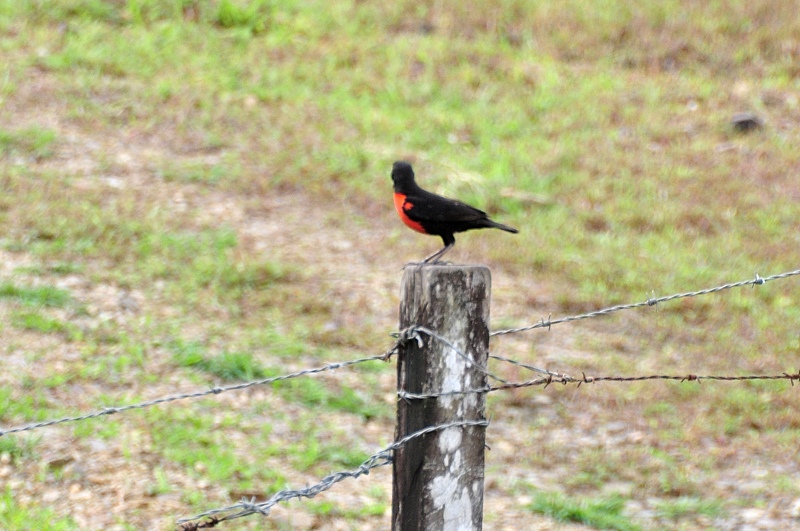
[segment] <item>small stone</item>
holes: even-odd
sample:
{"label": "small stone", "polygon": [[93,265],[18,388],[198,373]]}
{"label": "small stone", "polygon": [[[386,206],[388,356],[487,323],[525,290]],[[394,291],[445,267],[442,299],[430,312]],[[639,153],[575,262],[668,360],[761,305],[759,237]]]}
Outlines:
{"label": "small stone", "polygon": [[798,498],[794,500],[789,509],[789,514],[792,518],[796,519],[800,519],[800,498]]}
{"label": "small stone", "polygon": [[766,513],[766,511],[762,509],[754,508],[749,508],[741,511],[740,515],[742,519],[748,522],[755,522],[763,519]]}
{"label": "small stone", "polygon": [[74,502],[77,501],[89,501],[92,497],[92,492],[89,490],[80,490],[70,494],[70,500]]}
{"label": "small stone", "polygon": [[718,144],[714,149],[716,153],[724,153],[730,151],[736,150],[736,145],[733,143],[729,142],[725,142],[725,143]]}
{"label": "small stone", "polygon": [[42,495],[41,500],[46,503],[52,503],[56,501],[60,498],[60,494],[58,490],[51,490],[46,492]]}
{"label": "small stone", "polygon": [[137,301],[131,294],[130,290],[122,290],[118,295],[118,306],[124,311],[135,313],[139,312],[139,305]]}
{"label": "small stone", "polygon": [[493,448],[494,448],[500,452],[507,454],[514,454],[516,451],[516,447],[508,441],[504,440],[500,440],[492,444]]}
{"label": "small stone", "polygon": [[638,443],[642,441],[646,438],[646,434],[641,431],[631,431],[625,438],[627,442],[632,443]]}
{"label": "small stone", "polygon": [[62,456],[55,457],[46,461],[47,466],[52,469],[60,469],[64,468],[67,464],[71,463],[74,459],[72,456],[66,455],[60,455]]}
{"label": "small stone", "polygon": [[606,424],[606,430],[610,433],[617,433],[625,430],[629,425],[625,422],[611,422]]}
{"label": "small stone", "polygon": [[89,441],[89,445],[92,452],[97,453],[107,451],[109,447],[108,443],[100,439],[92,439]]}
{"label": "small stone", "polygon": [[543,394],[538,394],[533,397],[533,403],[537,405],[543,406],[547,406],[552,404],[553,400],[549,395],[541,393]]}
{"label": "small stone", "polygon": [[517,496],[516,501],[517,505],[523,506],[532,503],[533,500],[531,496],[525,495],[519,495],[521,496]]}

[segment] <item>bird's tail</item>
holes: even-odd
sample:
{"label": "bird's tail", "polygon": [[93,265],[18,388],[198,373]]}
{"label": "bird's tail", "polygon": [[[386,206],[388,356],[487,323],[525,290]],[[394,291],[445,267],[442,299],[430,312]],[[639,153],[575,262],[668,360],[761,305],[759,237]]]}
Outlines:
{"label": "bird's tail", "polygon": [[487,219],[486,221],[488,227],[496,228],[510,233],[518,233],[518,230],[509,226],[498,223],[492,220]]}

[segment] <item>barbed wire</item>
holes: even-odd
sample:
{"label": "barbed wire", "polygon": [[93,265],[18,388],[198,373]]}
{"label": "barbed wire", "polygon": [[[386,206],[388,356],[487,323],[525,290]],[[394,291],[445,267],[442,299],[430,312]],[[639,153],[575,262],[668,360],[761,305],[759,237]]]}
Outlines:
{"label": "barbed wire", "polygon": [[[534,366],[498,355],[490,355],[490,358],[515,365],[539,373],[541,377],[525,381],[508,382],[474,361],[450,341],[436,332],[422,326],[412,326],[394,335],[397,339],[394,345],[382,354],[348,361],[331,363],[318,367],[262,379],[189,393],[166,396],[135,404],[106,408],[86,414],[49,420],[0,430],[0,437],[69,422],[81,421],[185,399],[199,398],[343,368],[371,361],[387,361],[407,341],[415,340],[422,346],[422,333],[447,346],[466,362],[499,383],[475,389],[426,394],[415,394],[398,390],[398,397],[404,400],[434,398],[450,395],[470,393],[483,393],[537,386],[547,386],[553,383],[581,385],[606,381],[613,382],[630,382],[656,380],[689,381],[725,381],[788,380],[792,386],[800,379],[800,372],[768,375],[696,375],[588,376],[574,377]],[[184,530],[189,530],[213,527],[223,521],[257,513],[267,515],[274,505],[293,498],[311,497],[330,488],[342,480],[368,474],[371,469],[391,463],[391,452],[412,439],[437,430],[460,426],[488,426],[488,421],[462,421],[426,428],[401,439],[367,459],[355,471],[330,474],[319,483],[300,490],[282,490],[263,503],[244,500],[232,506],[205,512],[192,517],[178,520]],[[587,313],[552,320],[548,317],[533,325],[490,332],[491,337],[521,332],[541,328],[549,328],[553,325],[597,317],[621,311],[655,305],[678,299],[715,293],[737,287],[761,285],[769,281],[800,275],[799,269],[762,278],[758,275],[753,279],[730,283],[710,288],[649,299],[643,302],[613,306]],[[205,522],[194,522],[207,517]]]}
{"label": "barbed wire", "polygon": [[545,375],[550,376],[557,377],[561,377],[565,375],[545,369],[537,367],[515,360],[501,356],[497,355],[490,354],[488,358],[494,359],[512,364],[526,369],[535,372]]}
{"label": "barbed wire", "polygon": [[563,374],[554,373],[548,376],[520,382],[510,382],[498,385],[489,385],[479,388],[457,391],[450,391],[438,393],[411,393],[403,391],[397,391],[398,398],[405,400],[413,400],[428,399],[461,394],[483,394],[491,392],[537,386],[542,386],[546,387],[554,383],[581,385],[606,381],[613,382],[632,382],[654,380],[670,380],[682,382],[696,382],[700,383],[705,380],[714,381],[745,381],[768,380],[788,380],[793,388],[795,381],[800,382],[800,370],[796,373],[785,373],[769,375],[698,375],[694,374],[678,375],[607,376],[594,377],[583,374],[578,378]]}
{"label": "barbed wire", "polygon": [[[489,420],[462,420],[424,428],[399,439],[380,451],[372,455],[353,471],[344,471],[331,474],[322,479],[319,483],[299,490],[285,489],[275,494],[265,502],[257,503],[253,500],[243,500],[236,504],[226,507],[207,511],[191,517],[182,518],[177,521],[183,531],[194,531],[198,529],[211,528],[222,522],[258,513],[265,516],[269,515],[271,508],[281,502],[296,498],[311,498],[324,491],[329,489],[338,482],[348,478],[357,478],[362,475],[368,475],[372,469],[392,463],[392,452],[411,440],[429,433],[454,427],[489,426]],[[209,518],[203,522],[194,522],[204,518]],[[216,515],[228,513],[221,517]]]}
{"label": "barbed wire", "polygon": [[417,326],[412,326],[403,330],[397,335],[399,344],[403,345],[410,340],[416,340],[421,348],[422,346],[421,339],[419,335],[421,333],[426,335],[440,342],[452,350],[467,363],[467,368],[471,365],[476,367],[480,371],[496,381],[503,383],[507,383],[507,381],[493,374],[485,367],[474,361],[464,352],[447,339],[435,332],[425,327]]}
{"label": "barbed wire", "polygon": [[[397,339],[394,346],[381,355],[367,357],[349,361],[332,363],[319,367],[278,376],[222,387],[215,387],[204,391],[168,396],[136,404],[116,407],[106,407],[101,410],[82,415],[54,419],[6,429],[0,429],[0,437],[64,423],[81,421],[184,399],[192,399],[250,387],[341,368],[369,361],[388,360],[397,350],[402,343],[411,340],[422,341],[418,334],[423,333],[445,344],[468,363],[472,364],[489,377],[501,383],[498,387],[520,385],[507,382],[473,361],[451,342],[437,333],[424,327],[412,326],[394,335]],[[711,288],[650,299],[644,302],[615,306],[583,314],[539,322],[534,325],[491,332],[490,337],[514,333],[545,327],[549,329],[552,325],[596,317],[620,311],[654,305],[681,298],[698,296],[747,285],[759,285],[769,281],[800,275],[800,269],[762,278],[757,275],[754,279],[731,283]],[[566,376],[509,359],[493,356],[499,359],[544,374],[549,382],[563,380]],[[685,377],[671,377],[649,376],[640,379],[685,379]],[[618,378],[614,378],[618,381],[626,381]],[[735,377],[724,377],[729,380]],[[595,377],[594,381],[601,381]]]}
{"label": "barbed wire", "polygon": [[397,350],[400,341],[397,341],[394,346],[382,354],[348,361],[331,363],[316,368],[306,369],[282,375],[221,387],[216,387],[206,390],[183,394],[173,395],[163,397],[135,404],[116,407],[106,407],[101,410],[78,416],[65,417],[6,429],[0,429],[0,437],[11,434],[23,432],[64,423],[80,421],[96,418],[137,409],[141,409],[165,403],[181,400],[199,398],[231,391],[245,389],[250,387],[269,384],[280,381],[338,369],[371,361],[387,361]]}
{"label": "barbed wire", "polygon": [[800,269],[761,278],[757,273],[754,279],[747,280],[725,284],[711,288],[654,298],[650,298],[643,302],[628,304],[618,305],[582,314],[551,320],[549,316],[546,322],[543,318],[539,323],[532,325],[495,331],[490,333],[490,337],[498,336],[522,332],[545,327],[549,330],[551,326],[559,324],[602,316],[621,311],[656,305],[662,303],[678,299],[716,293],[724,290],[751,285],[760,285],[770,281],[800,275]]}
{"label": "barbed wire", "polygon": [[65,423],[83,421],[129,411],[185,399],[194,399],[276,382],[342,368],[370,361],[387,361],[392,355],[396,353],[399,347],[408,341],[415,340],[421,344],[422,340],[420,334],[424,334],[442,343],[451,349],[467,363],[473,365],[493,379],[504,384],[509,382],[491,373],[484,367],[470,359],[465,353],[448,340],[437,333],[424,327],[411,326],[398,333],[393,334],[396,338],[395,344],[383,354],[341,362],[330,363],[316,368],[306,369],[287,374],[220,387],[214,387],[206,390],[162,397],[140,403],[121,406],[109,406],[97,411],[75,416],[63,417],[4,429],[0,428],[0,437],[16,433],[24,432]]}
{"label": "barbed wire", "polygon": [[490,391],[494,391],[540,385],[549,385],[553,383],[560,383],[565,384],[574,383],[579,386],[585,383],[593,383],[605,381],[616,382],[631,382],[653,380],[670,380],[682,382],[702,382],[703,380],[718,381],[778,380],[788,380],[793,387],[795,381],[800,380],[800,371],[796,373],[783,373],[775,375],[698,375],[694,374],[676,375],[652,375],[630,376],[607,376],[591,377],[584,374],[579,378],[563,375],[556,377],[539,378],[525,382],[503,384],[491,387]]}

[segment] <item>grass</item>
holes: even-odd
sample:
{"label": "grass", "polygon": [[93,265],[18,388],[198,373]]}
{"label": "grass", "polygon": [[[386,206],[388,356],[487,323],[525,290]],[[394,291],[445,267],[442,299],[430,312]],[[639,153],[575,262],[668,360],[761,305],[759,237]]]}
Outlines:
{"label": "grass", "polygon": [[26,155],[38,160],[52,156],[52,145],[56,139],[56,133],[52,130],[33,127],[32,128],[15,131],[6,131],[0,130],[0,156],[19,155]]}
{"label": "grass", "polygon": [[51,286],[22,287],[9,283],[2,283],[0,286],[0,298],[6,298],[15,300],[26,306],[37,306],[62,308],[71,302],[71,297],[67,291]]}
{"label": "grass", "polygon": [[[193,368],[216,377],[223,381],[245,381],[278,377],[283,373],[278,367],[268,368],[262,366],[250,352],[223,352],[217,355],[208,355],[203,346],[197,343],[176,342],[171,347],[174,353],[173,358],[179,366]],[[324,384],[309,378],[273,382],[272,386],[288,401],[298,402],[310,408],[322,408],[335,411],[342,411],[369,419],[376,417],[388,418],[390,414],[388,410],[380,405],[372,403],[361,394],[347,387],[335,392],[329,390]]]}
{"label": "grass", "polygon": [[555,493],[535,493],[534,500],[526,507],[531,511],[549,516],[560,522],[577,522],[596,529],[611,529],[621,531],[633,531],[641,529],[622,514],[625,501],[619,498],[575,500],[563,495]]}
{"label": "grass", "polygon": [[82,336],[81,331],[73,325],[48,317],[36,312],[21,312],[12,316],[12,324],[16,327],[25,330],[33,331],[48,334],[59,334],[65,337],[69,341],[79,340]]}
{"label": "grass", "polygon": [[51,407],[47,402],[46,396],[35,388],[35,385],[23,381],[22,387],[26,391],[18,396],[9,388],[4,388],[0,389],[0,418],[7,419],[9,422],[16,419],[22,419],[23,421],[42,420]]}
{"label": "grass", "polygon": [[53,510],[45,508],[22,508],[16,502],[10,488],[6,488],[0,499],[0,525],[9,531],[20,531],[33,528],[45,528],[57,531],[69,531],[79,529],[78,524],[70,518],[58,517]]}
{"label": "grass", "polygon": [[[0,345],[3,355],[0,415],[5,425],[289,372],[385,351],[396,323],[398,267],[433,250],[433,241],[403,230],[391,210],[389,170],[394,159],[411,160],[424,187],[479,205],[521,234],[470,233],[459,238],[453,261],[488,261],[494,270],[494,327],[530,324],[551,313],[555,317],[795,269],[800,210],[796,188],[800,13],[792,2],[536,2],[448,3],[268,2],[260,0],[45,0],[0,2],[0,178]],[[508,441],[518,452],[495,457],[554,478],[565,497],[542,499],[571,518],[589,514],[594,525],[636,525],[603,490],[617,481],[634,486],[628,501],[660,500],[656,512],[671,525],[701,528],[715,517],[736,528],[739,507],[776,504],[800,493],[793,484],[751,491],[721,484],[747,485],[751,468],[785,467],[799,436],[793,393],[785,383],[651,383],[526,391],[491,398],[496,422],[514,422]],[[106,505],[117,502],[102,486],[130,481],[151,493],[137,508],[101,525],[170,528],[176,514],[227,504],[230,493],[271,492],[351,465],[392,438],[393,366],[373,364],[213,397],[201,407],[178,401],[149,412],[57,430],[14,458],[14,473],[35,500],[47,489],[69,490],[63,477],[52,486],[23,472],[56,442],[91,456],[91,476],[117,473],[95,489]],[[794,372],[799,343],[796,283],[790,279],[574,324],[495,342],[492,351],[573,374],[734,374]],[[318,527],[386,527],[384,498],[357,493],[373,486],[360,480],[351,488],[367,503],[360,509],[345,501],[304,506]],[[31,508],[16,491],[3,506],[17,516],[71,526],[77,507]],[[764,117],[766,127],[749,134],[736,133],[729,121],[740,110]],[[153,501],[176,497],[179,510]],[[139,304],[123,307],[120,294],[129,294]],[[242,526],[275,525],[271,520],[254,520]]]}
{"label": "grass", "polygon": [[149,488],[149,493],[154,496],[166,494],[172,491],[167,473],[161,468],[157,468],[155,471],[153,484]]}
{"label": "grass", "polygon": [[8,460],[13,463],[27,460],[36,459],[36,454],[34,448],[37,442],[35,438],[28,438],[24,439],[17,436],[10,435],[3,438],[0,442],[0,456],[8,456]]}
{"label": "grass", "polygon": [[716,517],[722,515],[722,503],[718,500],[709,500],[691,497],[681,497],[676,499],[657,503],[656,509],[660,516],[670,520],[675,520],[685,516],[694,516],[698,514],[704,515],[710,517]]}

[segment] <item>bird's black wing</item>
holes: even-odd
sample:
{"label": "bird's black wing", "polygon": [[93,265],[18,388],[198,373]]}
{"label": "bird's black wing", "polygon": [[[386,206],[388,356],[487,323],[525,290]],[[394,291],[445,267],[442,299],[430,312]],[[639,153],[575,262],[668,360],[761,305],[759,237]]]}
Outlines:
{"label": "bird's black wing", "polygon": [[446,198],[420,189],[415,194],[406,196],[406,202],[414,205],[405,211],[410,219],[418,222],[441,223],[468,222],[487,219],[487,213],[457,200]]}

